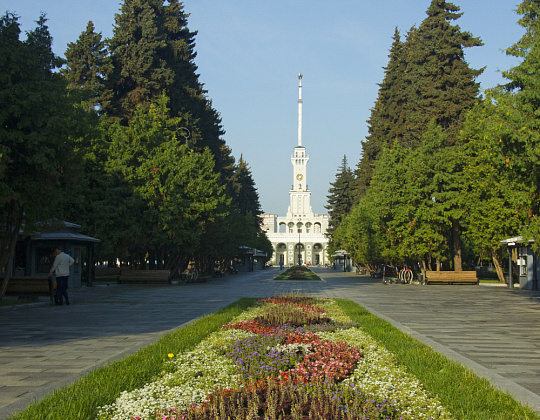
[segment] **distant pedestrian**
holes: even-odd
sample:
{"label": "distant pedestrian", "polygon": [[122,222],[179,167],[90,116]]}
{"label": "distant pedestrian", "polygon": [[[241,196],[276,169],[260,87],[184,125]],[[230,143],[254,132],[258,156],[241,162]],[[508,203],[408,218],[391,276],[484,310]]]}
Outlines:
{"label": "distant pedestrian", "polygon": [[284,261],[282,260],[281,259],[279,263],[280,267],[280,271],[281,270],[283,269]]}
{"label": "distant pedestrian", "polygon": [[49,278],[51,278],[53,272],[55,272],[57,286],[56,293],[56,305],[63,305],[64,298],[68,306],[70,304],[67,291],[70,271],[70,266],[74,264],[74,259],[57,247],[53,252],[53,256],[55,257],[53,264],[49,273]]}

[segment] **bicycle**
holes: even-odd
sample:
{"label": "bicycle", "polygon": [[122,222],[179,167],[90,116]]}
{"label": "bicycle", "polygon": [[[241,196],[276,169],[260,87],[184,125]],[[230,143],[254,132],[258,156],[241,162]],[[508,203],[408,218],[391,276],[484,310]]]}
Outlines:
{"label": "bicycle", "polygon": [[[409,268],[405,267],[400,271],[398,273],[398,278],[401,284],[411,284],[413,277],[413,272]],[[397,267],[396,270],[397,272]]]}
{"label": "bicycle", "polygon": [[[388,277],[388,279],[385,275],[385,270],[386,266],[383,266],[382,275],[382,283],[386,285],[386,284],[390,284],[394,283],[394,279],[392,277]],[[397,279],[395,282],[397,283]]]}
{"label": "bicycle", "polygon": [[197,269],[195,268],[187,268],[182,274],[182,279],[185,283],[189,283],[197,281],[199,274]]}

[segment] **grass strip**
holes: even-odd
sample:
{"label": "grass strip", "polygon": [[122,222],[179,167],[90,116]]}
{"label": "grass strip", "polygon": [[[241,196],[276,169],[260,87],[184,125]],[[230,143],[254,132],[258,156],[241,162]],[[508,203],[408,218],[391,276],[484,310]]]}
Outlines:
{"label": "grass strip", "polygon": [[509,394],[494,388],[488,380],[480,377],[464,366],[448,359],[431,348],[398,329],[389,323],[377,317],[356,303],[343,299],[335,299],[339,306],[354,322],[358,322],[363,330],[396,356],[396,361],[419,380],[429,392],[438,397],[442,404],[450,410],[456,419],[473,420],[508,420],[512,419],[531,420],[539,420],[540,416],[530,408],[522,405]]}
{"label": "grass strip", "polygon": [[140,350],[136,353],[120,360],[92,371],[74,383],[66,387],[55,391],[36,403],[30,405],[23,411],[9,418],[13,420],[56,420],[60,419],[81,420],[95,419],[99,407],[113,403],[122,391],[128,391],[141,387],[163,371],[170,352],[174,354],[192,350],[203,339],[213,332],[256,303],[258,299],[252,298],[243,298],[211,315],[206,316],[189,325],[165,335],[155,343]]}

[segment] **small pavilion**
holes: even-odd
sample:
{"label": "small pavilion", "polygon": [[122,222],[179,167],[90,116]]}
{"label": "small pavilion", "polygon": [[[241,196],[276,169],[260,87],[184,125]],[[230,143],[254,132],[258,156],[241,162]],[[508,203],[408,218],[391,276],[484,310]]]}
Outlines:
{"label": "small pavilion", "polygon": [[538,279],[540,275],[536,254],[533,252],[532,247],[534,240],[526,240],[521,236],[510,238],[499,242],[503,245],[507,245],[509,257],[508,264],[508,273],[507,284],[509,288],[513,288],[513,269],[512,264],[516,263],[518,267],[518,274],[520,289],[525,290],[538,290]]}
{"label": "small pavilion", "polygon": [[41,224],[40,232],[36,232],[25,239],[18,241],[14,263],[13,275],[34,277],[45,276],[49,273],[53,261],[52,251],[56,246],[76,260],[70,271],[69,285],[72,288],[81,287],[83,280],[90,286],[94,279],[94,246],[101,240],[78,233],[81,226],[67,221],[52,220]]}

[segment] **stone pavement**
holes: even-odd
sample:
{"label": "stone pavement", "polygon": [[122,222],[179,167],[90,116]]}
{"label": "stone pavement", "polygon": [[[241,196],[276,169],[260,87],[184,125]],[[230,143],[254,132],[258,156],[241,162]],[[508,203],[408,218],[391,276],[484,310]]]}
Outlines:
{"label": "stone pavement", "polygon": [[241,297],[266,297],[291,291],[325,297],[350,299],[449,357],[462,363],[489,380],[497,387],[511,393],[519,400],[540,412],[540,293],[495,287],[464,285],[383,285],[380,281],[367,277],[320,268],[313,270],[323,277],[324,282],[278,282],[272,280],[279,270],[274,268],[266,271],[231,275],[205,283],[184,285],[118,285],[86,287],[70,290],[72,305],[59,307],[44,303],[0,308],[0,419],[4,419],[59,387],[72,383],[85,373],[109,362],[132,353],[156,340],[165,333],[201,316],[211,313]]}

